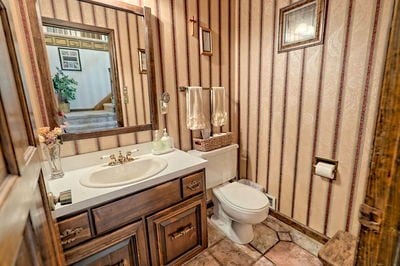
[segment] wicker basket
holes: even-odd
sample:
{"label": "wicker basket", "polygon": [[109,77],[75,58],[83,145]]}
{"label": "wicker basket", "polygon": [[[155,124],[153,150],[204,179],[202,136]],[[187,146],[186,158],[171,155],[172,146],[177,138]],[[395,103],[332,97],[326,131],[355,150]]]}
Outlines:
{"label": "wicker basket", "polygon": [[232,135],[231,131],[226,133],[221,133],[221,135],[214,136],[207,139],[205,139],[193,138],[193,145],[196,150],[205,152],[213,150],[222,147],[230,145],[232,142]]}

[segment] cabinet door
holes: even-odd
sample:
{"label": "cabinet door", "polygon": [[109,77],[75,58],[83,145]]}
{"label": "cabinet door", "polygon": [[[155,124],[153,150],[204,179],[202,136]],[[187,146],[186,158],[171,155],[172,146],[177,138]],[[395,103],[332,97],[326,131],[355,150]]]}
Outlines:
{"label": "cabinet door", "polygon": [[204,196],[200,195],[189,200],[157,213],[147,219],[152,266],[153,265],[180,264],[197,254],[207,247],[207,243],[206,208]]}
{"label": "cabinet door", "polygon": [[142,221],[137,222],[126,226],[118,230],[95,239],[75,247],[65,252],[66,260],[68,264],[79,265],[119,266],[138,265],[147,265],[147,255],[146,242],[144,230],[144,226]]}

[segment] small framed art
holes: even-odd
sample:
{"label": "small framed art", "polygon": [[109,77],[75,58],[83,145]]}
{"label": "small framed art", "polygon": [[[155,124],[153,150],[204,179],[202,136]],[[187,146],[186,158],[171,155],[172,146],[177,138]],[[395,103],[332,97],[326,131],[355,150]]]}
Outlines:
{"label": "small framed art", "polygon": [[212,34],[211,29],[203,27],[200,27],[199,36],[200,34],[200,51],[202,55],[206,55],[211,56],[212,54]]}
{"label": "small framed art", "polygon": [[80,54],[78,49],[62,48],[58,48],[58,49],[60,60],[61,69],[67,71],[82,71],[81,63],[80,58]]}
{"label": "small framed art", "polygon": [[280,9],[279,16],[279,25],[278,48],[279,53],[321,44],[323,43],[325,23],[326,5],[326,0],[302,0]]}

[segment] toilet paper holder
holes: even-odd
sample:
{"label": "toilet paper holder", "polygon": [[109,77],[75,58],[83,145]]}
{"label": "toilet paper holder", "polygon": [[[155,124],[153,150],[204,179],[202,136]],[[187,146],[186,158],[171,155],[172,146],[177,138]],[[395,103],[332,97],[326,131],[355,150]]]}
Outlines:
{"label": "toilet paper holder", "polygon": [[[333,174],[333,178],[330,180],[334,180],[336,179],[336,175],[338,167],[338,162],[339,161],[330,159],[319,157],[316,156],[314,160],[313,168],[314,170],[314,174],[319,175],[315,173],[315,170],[318,163],[321,162],[334,165]],[[328,177],[322,176],[320,176],[326,178]]]}

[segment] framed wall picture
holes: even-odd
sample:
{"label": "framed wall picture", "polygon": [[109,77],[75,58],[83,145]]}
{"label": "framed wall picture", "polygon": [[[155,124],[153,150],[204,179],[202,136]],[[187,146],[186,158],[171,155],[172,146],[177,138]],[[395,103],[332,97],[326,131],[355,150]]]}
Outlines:
{"label": "framed wall picture", "polygon": [[212,34],[211,29],[203,27],[200,27],[199,33],[200,43],[200,50],[202,55],[206,55],[211,56],[212,54]]}
{"label": "framed wall picture", "polygon": [[60,60],[61,69],[63,70],[70,71],[82,71],[81,63],[80,58],[80,54],[78,49],[62,48],[58,48],[58,49]]}
{"label": "framed wall picture", "polygon": [[146,74],[147,72],[147,62],[146,53],[145,49],[138,48],[139,62],[139,73],[142,74]]}
{"label": "framed wall picture", "polygon": [[311,46],[318,45],[323,43],[325,23],[326,5],[327,0],[302,0],[280,9],[279,16],[279,25],[278,48],[279,53]]}

